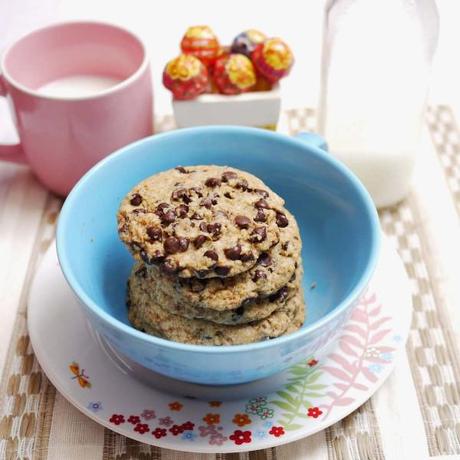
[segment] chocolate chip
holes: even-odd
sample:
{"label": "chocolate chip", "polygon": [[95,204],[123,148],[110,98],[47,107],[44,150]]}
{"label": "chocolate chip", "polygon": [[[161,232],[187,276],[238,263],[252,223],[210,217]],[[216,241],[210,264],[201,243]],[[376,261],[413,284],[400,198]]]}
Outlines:
{"label": "chocolate chip", "polygon": [[176,201],[182,200],[184,203],[188,204],[192,201],[186,188],[181,188],[172,192],[171,196],[171,200]]}
{"label": "chocolate chip", "polygon": [[240,259],[243,262],[247,262],[253,260],[254,260],[254,256],[250,251],[249,253],[245,253],[241,254]]}
{"label": "chocolate chip", "polygon": [[220,276],[224,277],[227,276],[230,271],[230,267],[224,266],[216,266],[214,270],[217,275]]}
{"label": "chocolate chip", "polygon": [[213,234],[211,235],[216,236],[220,234],[221,230],[221,224],[219,223],[214,223],[212,224],[208,224],[207,227],[207,232]]}
{"label": "chocolate chip", "polygon": [[156,207],[155,214],[157,215],[161,218],[167,208],[169,208],[169,204],[165,203],[161,203]]}
{"label": "chocolate chip", "polygon": [[180,252],[184,252],[187,251],[189,244],[189,239],[184,237],[179,237],[179,242]]}
{"label": "chocolate chip", "polygon": [[287,241],[283,243],[281,247],[282,247],[283,250],[287,250],[289,246],[289,241]]}
{"label": "chocolate chip", "polygon": [[246,229],[248,228],[250,223],[250,219],[248,217],[240,215],[239,215],[237,216],[236,216],[234,221],[237,226],[242,229]]}
{"label": "chocolate chip", "polygon": [[283,302],[284,301],[287,299],[288,295],[288,288],[285,286],[278,291],[279,296],[279,300]]}
{"label": "chocolate chip", "polygon": [[180,241],[179,238],[172,236],[166,238],[163,245],[166,253],[169,254],[174,254],[181,251]]}
{"label": "chocolate chip", "polygon": [[265,272],[261,270],[255,270],[255,271],[252,277],[252,281],[256,282],[261,279],[267,279],[267,276]]}
{"label": "chocolate chip", "polygon": [[176,218],[175,214],[173,210],[170,210],[160,216],[160,218],[162,222],[162,224],[166,225],[166,226],[174,222]]}
{"label": "chocolate chip", "polygon": [[212,206],[213,205],[217,205],[218,201],[218,199],[216,199],[220,196],[218,195],[214,195],[211,199]]}
{"label": "chocolate chip", "polygon": [[259,209],[269,209],[269,206],[266,200],[264,199],[259,199],[258,201],[254,203],[254,206]]}
{"label": "chocolate chip", "polygon": [[173,261],[167,258],[161,266],[161,271],[167,274],[175,274],[177,271],[177,267]]}
{"label": "chocolate chip", "polygon": [[134,194],[133,194],[130,200],[130,204],[134,206],[137,206],[141,204],[142,202],[142,196],[136,193]]}
{"label": "chocolate chip", "polygon": [[200,189],[196,187],[193,187],[189,189],[190,192],[194,192],[199,198],[203,197],[203,195],[200,190]]}
{"label": "chocolate chip", "polygon": [[147,227],[146,232],[150,239],[150,242],[157,241],[162,241],[162,231],[160,228],[151,226],[149,227]]}
{"label": "chocolate chip", "polygon": [[199,235],[194,239],[193,244],[196,249],[198,249],[203,245],[206,240],[208,240],[208,237],[204,235]]}
{"label": "chocolate chip", "polygon": [[272,293],[269,297],[269,301],[272,302],[278,301],[283,302],[287,299],[288,295],[288,288],[285,286],[273,294]]}
{"label": "chocolate chip", "polygon": [[264,252],[265,253],[261,253],[258,259],[257,263],[260,265],[267,267],[271,265],[272,264],[272,260],[270,255],[268,253]]}
{"label": "chocolate chip", "polygon": [[173,191],[171,195],[171,200],[176,201],[180,200],[182,197],[183,196],[187,194],[186,189],[182,188],[181,188]]}
{"label": "chocolate chip", "polygon": [[289,222],[285,214],[280,212],[277,212],[276,215],[276,222],[278,226],[279,227],[283,228],[288,226]]}
{"label": "chocolate chip", "polygon": [[162,251],[158,250],[155,251],[152,256],[149,257],[147,253],[143,250],[139,253],[141,258],[145,263],[150,265],[155,264],[161,263],[164,259],[164,255]]}
{"label": "chocolate chip", "polygon": [[137,271],[136,269],[135,275],[139,277],[146,278],[147,274],[147,270],[145,266],[141,266]]}
{"label": "chocolate chip", "polygon": [[189,208],[187,205],[183,204],[182,204],[175,208],[175,212],[177,217],[182,218],[186,217],[189,210]]}
{"label": "chocolate chip", "polygon": [[265,240],[267,235],[266,228],[267,227],[259,226],[261,227],[256,227],[252,232],[249,241],[253,243],[259,243]]}
{"label": "chocolate chip", "polygon": [[225,191],[224,196],[229,199],[233,199],[233,197],[230,192],[226,192]]}
{"label": "chocolate chip", "polygon": [[151,264],[150,258],[144,250],[141,250],[140,252],[140,256],[143,261],[148,264]]}
{"label": "chocolate chip", "polygon": [[254,189],[253,191],[255,192],[264,198],[268,198],[269,197],[269,193],[265,190],[261,189]]}
{"label": "chocolate chip", "polygon": [[209,250],[204,253],[204,256],[216,262],[218,261],[218,255],[215,251],[211,250]]}
{"label": "chocolate chip", "polygon": [[156,264],[160,263],[164,260],[165,256],[163,252],[159,250],[155,250],[153,254],[150,259],[150,263],[152,264]]}
{"label": "chocolate chip", "polygon": [[190,219],[195,220],[202,220],[203,218],[199,213],[195,212],[190,218]]}
{"label": "chocolate chip", "polygon": [[257,212],[256,216],[254,217],[254,221],[259,222],[266,222],[267,218],[266,215],[262,209],[258,209]]}
{"label": "chocolate chip", "polygon": [[205,208],[210,209],[212,207],[213,203],[212,204],[212,200],[209,196],[205,198],[200,202],[200,206],[204,206]]}
{"label": "chocolate chip", "polygon": [[181,173],[183,174],[187,174],[188,172],[185,168],[181,166],[177,166],[175,169]]}
{"label": "chocolate chip", "polygon": [[242,250],[241,245],[238,244],[233,247],[224,249],[224,253],[227,259],[232,260],[238,260],[240,259],[241,251]]}
{"label": "chocolate chip", "polygon": [[244,191],[248,190],[248,183],[246,179],[240,179],[240,181],[236,184],[236,188]]}
{"label": "chocolate chip", "polygon": [[221,185],[221,180],[217,178],[211,177],[207,179],[206,178],[205,184],[207,187],[211,187],[212,188],[217,187]]}
{"label": "chocolate chip", "polygon": [[234,179],[238,177],[237,173],[236,173],[232,171],[225,171],[222,175],[222,182],[227,182],[231,179]]}

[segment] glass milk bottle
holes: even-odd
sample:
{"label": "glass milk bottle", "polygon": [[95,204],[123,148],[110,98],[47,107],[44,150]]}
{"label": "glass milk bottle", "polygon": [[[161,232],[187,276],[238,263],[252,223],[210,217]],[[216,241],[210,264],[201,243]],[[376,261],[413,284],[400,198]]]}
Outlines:
{"label": "glass milk bottle", "polygon": [[334,0],[326,2],[324,28],[319,125],[320,132],[327,140],[330,152],[352,169],[369,191],[377,207],[392,205],[404,198],[408,191],[417,153],[419,139],[423,121],[432,60],[438,37],[438,14],[434,0]]}

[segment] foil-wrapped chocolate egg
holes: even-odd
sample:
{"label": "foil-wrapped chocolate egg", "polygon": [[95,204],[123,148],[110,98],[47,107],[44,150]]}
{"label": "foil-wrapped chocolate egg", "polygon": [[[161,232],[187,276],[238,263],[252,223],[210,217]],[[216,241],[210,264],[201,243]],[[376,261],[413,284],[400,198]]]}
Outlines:
{"label": "foil-wrapped chocolate egg", "polygon": [[261,43],[267,38],[265,34],[255,29],[250,29],[243,32],[236,36],[232,43],[231,48],[232,53],[238,53],[243,54],[249,57],[254,50],[257,44]]}
{"label": "foil-wrapped chocolate egg", "polygon": [[242,54],[227,54],[218,58],[214,65],[213,74],[215,84],[221,93],[226,94],[239,94],[245,92],[250,91],[256,82],[256,75],[254,67],[250,59]]}
{"label": "foil-wrapped chocolate egg", "polygon": [[167,63],[163,72],[163,85],[172,92],[175,99],[192,99],[203,93],[207,90],[209,83],[208,73],[206,68],[202,62],[193,55],[182,54]]}
{"label": "foil-wrapped chocolate egg", "polygon": [[287,76],[294,62],[294,57],[292,52],[288,45],[284,41],[279,38],[270,38],[257,45],[251,55],[252,60],[258,72],[273,83],[277,82],[280,78]]}
{"label": "foil-wrapped chocolate egg", "polygon": [[208,65],[215,61],[219,53],[220,47],[217,37],[209,26],[193,26],[188,28],[183,37],[181,43],[181,49],[183,53],[191,54],[197,57],[206,65]]}
{"label": "foil-wrapped chocolate egg", "polygon": [[267,79],[259,73],[257,75],[257,80],[255,85],[252,89],[252,91],[257,91],[255,92],[262,91],[271,91],[273,87],[273,84]]}

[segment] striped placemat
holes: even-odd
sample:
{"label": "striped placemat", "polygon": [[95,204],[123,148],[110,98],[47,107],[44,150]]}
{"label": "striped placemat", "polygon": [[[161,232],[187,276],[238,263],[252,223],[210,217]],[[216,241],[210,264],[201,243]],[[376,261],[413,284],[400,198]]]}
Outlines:
{"label": "striped placemat", "polygon": [[[460,396],[459,321],[456,308],[460,301],[457,279],[460,267],[460,238],[460,164],[459,131],[450,108],[446,106],[433,106],[427,112],[427,128],[411,195],[401,205],[380,212],[382,227],[399,251],[411,281],[413,295],[414,315],[405,356],[401,357],[392,376],[370,400],[345,419],[322,432],[300,441],[281,447],[241,454],[196,455],[164,450],[133,441],[100,426],[72,407],[49,382],[35,359],[26,329],[26,301],[32,274],[54,238],[56,220],[62,201],[43,190],[25,168],[6,165],[0,168],[0,287],[3,321],[0,325],[0,365],[3,369],[0,384],[0,459],[51,459],[210,459],[221,460],[320,459],[335,460],[451,458],[460,452]],[[283,114],[282,126],[291,134],[301,130],[315,131],[315,115],[312,109],[289,110]],[[174,128],[170,117],[158,121],[163,130]]]}

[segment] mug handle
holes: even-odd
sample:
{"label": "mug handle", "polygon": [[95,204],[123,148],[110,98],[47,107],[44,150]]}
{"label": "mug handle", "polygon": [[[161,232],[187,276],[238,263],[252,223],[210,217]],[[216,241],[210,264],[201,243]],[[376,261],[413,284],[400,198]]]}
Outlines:
{"label": "mug handle", "polygon": [[[15,144],[4,144],[0,143],[0,160],[20,164],[27,164],[27,159],[24,153],[21,143]],[[0,96],[6,97],[7,93],[7,90],[5,82],[1,74],[0,75]]]}
{"label": "mug handle", "polygon": [[313,146],[325,151],[328,151],[328,147],[327,143],[324,138],[319,135],[315,133],[307,132],[300,132],[295,135],[295,138],[299,139],[300,141],[304,142],[309,145]]}

